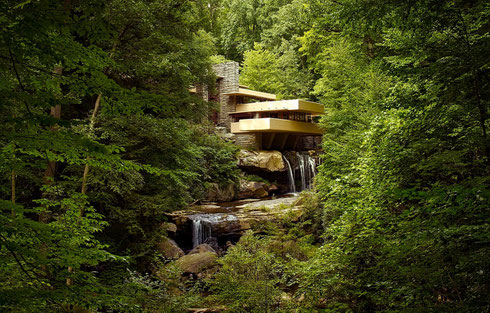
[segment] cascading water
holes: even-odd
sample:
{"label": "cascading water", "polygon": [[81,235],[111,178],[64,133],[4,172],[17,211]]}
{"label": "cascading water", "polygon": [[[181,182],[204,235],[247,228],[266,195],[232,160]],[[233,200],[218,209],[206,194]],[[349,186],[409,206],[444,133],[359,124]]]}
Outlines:
{"label": "cascading water", "polygon": [[238,220],[234,215],[221,213],[215,213],[213,214],[199,214],[189,215],[188,217],[192,222],[192,236],[193,248],[194,248],[203,243],[205,243],[208,238],[212,237],[212,229],[213,225],[221,222]]}
{"label": "cascading water", "polygon": [[308,155],[307,162],[309,169],[310,176],[308,189],[309,188],[311,188],[311,184],[313,183],[313,180],[317,173],[316,170],[317,166],[316,161],[316,159]]}
{"label": "cascading water", "polygon": [[296,193],[295,182],[294,173],[290,164],[289,160],[283,155],[283,158],[287,166],[288,177],[289,191],[293,193]]}
{"label": "cascading water", "polygon": [[296,154],[298,160],[298,164],[300,172],[301,184],[301,190],[307,189],[308,188],[307,183],[307,177],[306,177],[308,173],[305,170],[305,160],[303,156],[305,155],[303,155],[298,152]]}
{"label": "cascading water", "polygon": [[[306,153],[302,153],[296,152],[296,155],[298,166],[301,182],[301,190],[305,190],[310,189],[314,178],[316,174],[316,166],[317,166],[315,158],[310,155]],[[285,161],[288,168],[288,174],[289,188],[291,192],[296,192],[294,171],[291,166],[291,162],[283,155]]]}

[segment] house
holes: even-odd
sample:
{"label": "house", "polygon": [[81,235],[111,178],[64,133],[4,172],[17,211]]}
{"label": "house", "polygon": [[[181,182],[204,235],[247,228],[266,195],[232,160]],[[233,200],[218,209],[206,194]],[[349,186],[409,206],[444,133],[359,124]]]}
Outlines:
{"label": "house", "polygon": [[237,62],[229,62],[215,65],[214,69],[217,75],[216,94],[207,93],[202,95],[209,100],[218,102],[221,109],[210,117],[218,127],[222,127],[226,132],[234,134],[235,143],[247,149],[268,150],[293,150],[297,151],[317,149],[320,147],[322,131],[316,122],[319,116],[325,112],[322,104],[299,99],[291,100],[277,100],[276,95],[252,90],[239,84],[239,66]]}

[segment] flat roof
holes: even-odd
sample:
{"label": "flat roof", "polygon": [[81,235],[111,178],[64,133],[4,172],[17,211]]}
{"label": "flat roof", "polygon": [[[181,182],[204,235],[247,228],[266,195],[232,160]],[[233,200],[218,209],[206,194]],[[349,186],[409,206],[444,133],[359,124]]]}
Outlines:
{"label": "flat roof", "polygon": [[236,111],[228,113],[231,115],[236,114],[248,113],[263,112],[286,111],[291,111],[308,113],[313,114],[324,114],[324,106],[319,103],[298,99],[293,100],[286,100],[272,101],[251,103],[241,104],[236,105]]}
{"label": "flat roof", "polygon": [[277,98],[275,94],[268,93],[257,91],[252,90],[245,88],[239,88],[239,90],[235,92],[223,93],[223,95],[236,96],[241,96],[265,100],[276,100]]}

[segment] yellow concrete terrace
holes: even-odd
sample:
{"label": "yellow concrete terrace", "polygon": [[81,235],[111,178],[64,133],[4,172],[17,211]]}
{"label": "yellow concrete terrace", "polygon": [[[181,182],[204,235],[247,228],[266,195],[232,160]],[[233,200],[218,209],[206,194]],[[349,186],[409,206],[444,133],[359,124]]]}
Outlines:
{"label": "yellow concrete terrace", "polygon": [[241,104],[237,104],[235,112],[229,114],[235,114],[255,112],[261,112],[284,111],[294,111],[308,113],[315,115],[320,115],[324,113],[324,105],[314,102],[298,99],[293,100],[288,100],[272,101],[251,103]]}
{"label": "yellow concrete terrace", "polygon": [[285,133],[307,135],[321,135],[322,131],[318,125],[313,122],[315,116],[323,114],[324,110],[323,105],[314,102],[296,99],[297,100],[287,100],[237,104],[236,111],[230,113],[233,119],[231,126],[231,132],[236,134],[245,133]]}
{"label": "yellow concrete terrace", "polygon": [[274,118],[259,118],[255,119],[243,119],[238,122],[231,123],[231,133],[252,133],[261,132],[290,133],[308,135],[320,135],[323,133],[320,127],[316,123],[304,122]]}
{"label": "yellow concrete terrace", "polygon": [[225,93],[223,93],[223,95],[234,96],[240,96],[254,99],[265,100],[276,100],[276,95],[268,93],[257,91],[251,90],[247,88],[243,88],[239,87],[237,91]]}

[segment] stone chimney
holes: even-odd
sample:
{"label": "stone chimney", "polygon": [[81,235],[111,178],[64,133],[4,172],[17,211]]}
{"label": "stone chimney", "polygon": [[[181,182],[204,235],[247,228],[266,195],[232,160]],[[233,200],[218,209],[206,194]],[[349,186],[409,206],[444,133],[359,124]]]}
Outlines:
{"label": "stone chimney", "polygon": [[236,97],[225,95],[222,93],[239,92],[239,66],[238,62],[228,62],[219,64],[213,65],[213,69],[218,77],[216,87],[219,97],[220,111],[217,126],[226,127],[227,131],[230,132],[231,124],[231,117],[228,113],[236,111]]}

